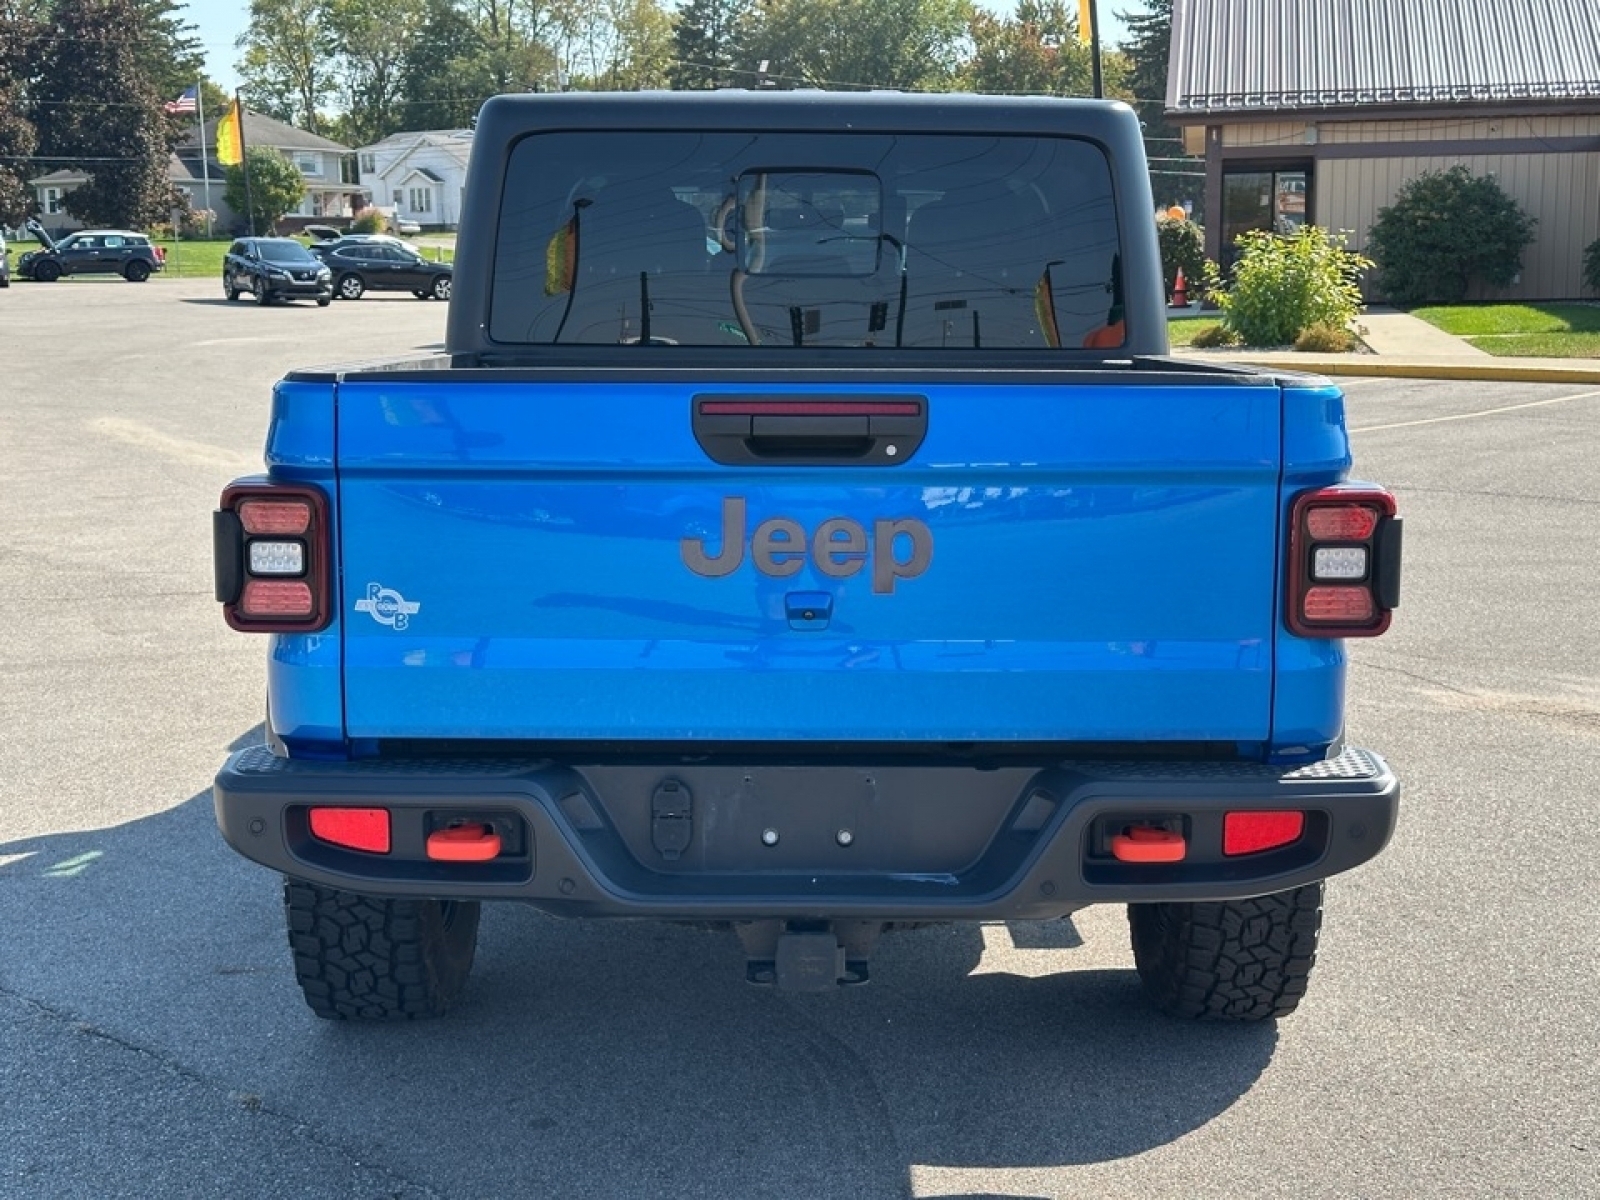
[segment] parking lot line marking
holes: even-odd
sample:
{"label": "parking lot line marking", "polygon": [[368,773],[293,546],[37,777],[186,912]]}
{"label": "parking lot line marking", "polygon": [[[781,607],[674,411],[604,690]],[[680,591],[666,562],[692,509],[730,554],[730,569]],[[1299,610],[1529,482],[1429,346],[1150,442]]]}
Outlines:
{"label": "parking lot line marking", "polygon": [[1600,390],[1499,407],[1468,413],[1377,425],[1352,428],[1349,432],[1353,434],[1466,420],[1596,397],[1600,397]]}

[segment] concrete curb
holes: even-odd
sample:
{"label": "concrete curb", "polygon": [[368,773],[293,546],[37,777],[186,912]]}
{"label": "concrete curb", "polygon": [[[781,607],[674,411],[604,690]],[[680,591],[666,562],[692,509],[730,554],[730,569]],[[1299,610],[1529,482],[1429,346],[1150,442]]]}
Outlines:
{"label": "concrete curb", "polygon": [[1444,380],[1547,383],[1600,384],[1600,359],[1592,366],[1575,363],[1571,360],[1554,360],[1548,365],[1528,363],[1524,361],[1480,363],[1476,361],[1441,362],[1411,361],[1367,354],[1333,357],[1313,355],[1186,354],[1179,348],[1173,356],[1234,363],[1310,374]]}

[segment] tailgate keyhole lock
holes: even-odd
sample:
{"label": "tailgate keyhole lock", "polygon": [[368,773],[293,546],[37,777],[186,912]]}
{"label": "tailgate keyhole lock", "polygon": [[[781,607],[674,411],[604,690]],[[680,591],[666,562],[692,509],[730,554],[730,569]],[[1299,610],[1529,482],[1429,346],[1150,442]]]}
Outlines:
{"label": "tailgate keyhole lock", "polygon": [[667,860],[677,860],[688,847],[692,836],[692,795],[687,786],[677,779],[668,779],[659,783],[652,796],[652,841],[656,850]]}

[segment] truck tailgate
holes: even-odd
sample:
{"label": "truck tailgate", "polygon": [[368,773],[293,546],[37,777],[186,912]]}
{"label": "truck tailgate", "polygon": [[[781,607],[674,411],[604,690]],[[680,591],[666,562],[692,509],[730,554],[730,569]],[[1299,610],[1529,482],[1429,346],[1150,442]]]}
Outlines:
{"label": "truck tailgate", "polygon": [[[1278,550],[1281,392],[1269,379],[1097,375],[1051,382],[752,386],[439,372],[431,379],[352,376],[337,385],[337,460],[347,732],[351,737],[760,741],[1259,741],[1269,737]],[[774,399],[916,397],[925,405],[927,435],[915,452],[891,464],[715,463],[692,428],[697,399],[755,394]]]}

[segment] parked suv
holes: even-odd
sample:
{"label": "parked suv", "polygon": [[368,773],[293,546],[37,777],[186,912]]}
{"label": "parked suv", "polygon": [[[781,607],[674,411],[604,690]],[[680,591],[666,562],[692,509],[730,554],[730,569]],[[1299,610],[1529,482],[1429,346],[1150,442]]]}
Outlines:
{"label": "parked suv", "polygon": [[65,275],[92,274],[117,274],[134,283],[144,282],[151,274],[164,269],[164,258],[146,235],[124,230],[85,230],[72,233],[58,241],[52,238],[35,222],[28,227],[41,240],[41,248],[22,255],[16,264],[19,276],[41,282],[53,282]]}
{"label": "parked suv", "polygon": [[348,300],[359,299],[368,290],[409,291],[419,299],[449,300],[453,278],[453,266],[424,259],[417,251],[393,238],[379,235],[356,235],[314,246],[312,251],[334,272],[336,297]]}
{"label": "parked suv", "polygon": [[233,301],[248,291],[260,305],[296,298],[314,299],[325,308],[332,300],[331,272],[299,242],[289,238],[269,237],[246,237],[234,240],[225,257],[223,267],[223,287],[228,300]]}

